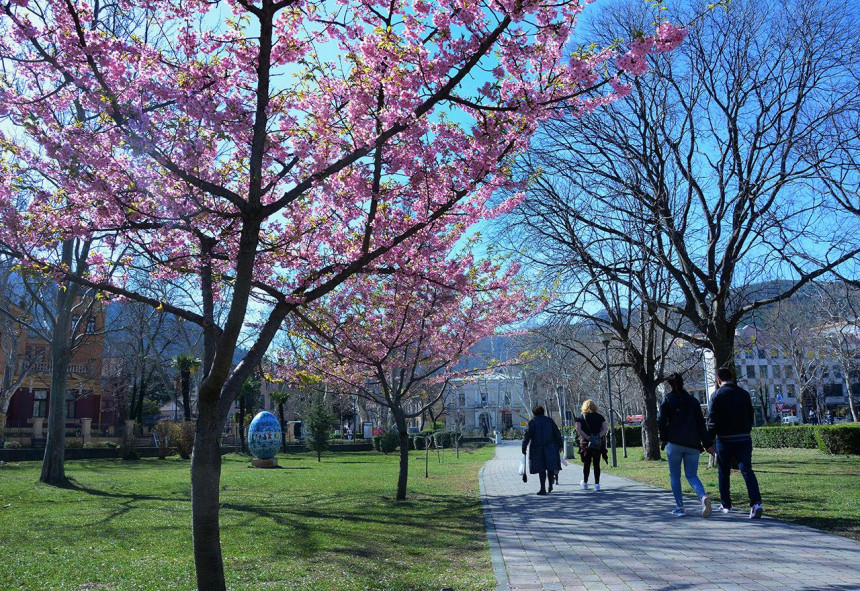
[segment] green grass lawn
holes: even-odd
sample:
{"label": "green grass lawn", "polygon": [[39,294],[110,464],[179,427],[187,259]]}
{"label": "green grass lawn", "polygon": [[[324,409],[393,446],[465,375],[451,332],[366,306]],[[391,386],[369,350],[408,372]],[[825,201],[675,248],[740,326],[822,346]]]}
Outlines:
{"label": "green grass lawn", "polygon": [[[805,525],[855,539],[860,539],[860,456],[841,455],[831,456],[812,449],[779,449],[757,448],[753,452],[753,467],[760,485],[765,509],[765,515]],[[644,462],[641,448],[628,448],[628,458],[623,458],[620,446],[617,450],[618,469],[606,468],[606,473],[623,476],[670,490],[668,466],[665,460],[658,462]],[[717,468],[707,469],[707,454],[702,454],[698,473],[707,491],[718,504]],[[740,509],[748,506],[748,498],[743,479],[738,471],[733,471],[731,481],[733,503]],[[693,493],[682,474],[682,482],[686,494]],[[671,495],[667,494],[667,504],[672,504]]]}
{"label": "green grass lawn", "polygon": [[[398,454],[329,452],[320,464],[312,454],[279,456],[280,470],[251,469],[247,458],[234,455],[225,456],[221,482],[221,537],[228,589],[436,590],[452,586],[459,591],[494,588],[477,478],[480,466],[493,455],[493,447],[466,450],[459,459],[448,449],[442,465],[431,455],[429,480],[424,478],[423,454],[413,452],[407,501],[395,502]],[[195,585],[191,536],[189,462],[173,458],[161,461],[150,459],[136,461],[68,461],[66,471],[76,484],[74,489],[58,489],[38,484],[40,463],[6,463],[0,469],[0,589],[154,589],[192,589]]]}

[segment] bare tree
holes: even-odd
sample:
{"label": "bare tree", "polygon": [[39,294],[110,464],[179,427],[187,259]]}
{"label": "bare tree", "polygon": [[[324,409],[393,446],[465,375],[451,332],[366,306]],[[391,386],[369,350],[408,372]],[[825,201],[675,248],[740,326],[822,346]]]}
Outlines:
{"label": "bare tree", "polygon": [[[735,329],[753,310],[789,298],[802,287],[853,260],[859,251],[844,211],[834,208],[820,170],[832,170],[841,163],[832,150],[810,150],[820,127],[853,115],[859,96],[857,79],[843,74],[858,31],[851,11],[827,1],[775,4],[754,0],[740,0],[695,21],[680,52],[656,60],[653,74],[636,79],[628,97],[599,112],[548,122],[523,167],[532,180],[534,198],[527,203],[523,220],[530,230],[520,241],[531,246],[540,237],[541,258],[572,274],[577,267],[594,268],[592,291],[610,293],[621,285],[641,300],[645,316],[663,331],[713,351],[717,366],[732,365]],[[599,22],[601,30],[640,31],[648,16],[627,3],[606,12],[613,28]],[[634,260],[643,269],[660,268],[641,279],[630,271]],[[604,317],[604,324],[616,330],[629,320],[619,323]],[[665,278],[669,278],[665,289],[653,289]],[[558,197],[544,202],[548,193]]]}

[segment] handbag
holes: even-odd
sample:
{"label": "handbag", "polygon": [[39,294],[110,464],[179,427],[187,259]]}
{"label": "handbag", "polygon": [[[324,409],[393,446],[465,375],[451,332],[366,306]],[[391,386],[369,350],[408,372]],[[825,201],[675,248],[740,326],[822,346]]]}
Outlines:
{"label": "handbag", "polygon": [[587,448],[593,450],[599,450],[603,448],[603,444],[602,437],[598,435],[590,435],[588,443]]}
{"label": "handbag", "polygon": [[527,482],[526,460],[526,456],[524,453],[520,462],[519,470],[519,474],[522,476],[523,482]]}

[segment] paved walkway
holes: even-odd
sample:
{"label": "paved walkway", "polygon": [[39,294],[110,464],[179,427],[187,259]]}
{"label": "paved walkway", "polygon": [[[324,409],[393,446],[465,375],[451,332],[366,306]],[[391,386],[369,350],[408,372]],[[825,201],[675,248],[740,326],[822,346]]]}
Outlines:
{"label": "paved walkway", "polygon": [[[491,553],[500,591],[585,589],[589,591],[644,589],[738,590],[790,589],[797,590],[860,590],[860,542],[767,518],[767,498],[764,519],[750,522],[747,513],[724,515],[716,511],[707,521],[693,514],[677,519],[669,514],[674,505],[670,492],[609,475],[610,469],[602,471],[601,492],[580,489],[581,465],[573,464],[563,470],[553,494],[543,497],[534,495],[539,487],[536,474],[525,484],[517,473],[520,451],[520,442],[504,442],[480,473]],[[697,503],[690,497],[687,507],[693,509]]]}

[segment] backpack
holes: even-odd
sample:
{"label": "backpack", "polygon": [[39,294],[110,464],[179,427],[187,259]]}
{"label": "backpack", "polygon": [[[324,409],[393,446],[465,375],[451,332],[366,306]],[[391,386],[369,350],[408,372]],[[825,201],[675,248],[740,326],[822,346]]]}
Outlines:
{"label": "backpack", "polygon": [[587,448],[591,450],[601,450],[603,447],[603,443],[602,438],[598,435],[591,435],[589,438]]}

